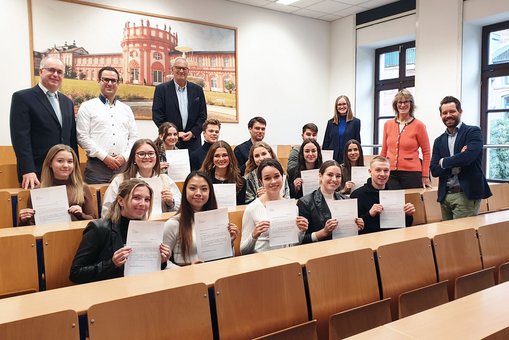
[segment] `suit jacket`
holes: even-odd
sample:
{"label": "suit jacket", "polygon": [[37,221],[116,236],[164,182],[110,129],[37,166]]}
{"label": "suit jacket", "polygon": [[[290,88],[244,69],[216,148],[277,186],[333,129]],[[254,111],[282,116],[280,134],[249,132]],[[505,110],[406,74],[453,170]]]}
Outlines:
{"label": "suit jacket", "polygon": [[[430,169],[433,176],[439,178],[438,196],[437,201],[442,203],[445,198],[447,190],[447,180],[451,174],[451,169],[460,166],[461,170],[458,176],[461,189],[469,200],[474,200],[486,198],[492,195],[488,184],[482,170],[483,140],[480,128],[476,126],[470,126],[463,123],[458,130],[454,147],[454,155],[450,156],[448,144],[448,136],[445,132],[434,140]],[[467,145],[467,149],[464,153],[460,150]],[[442,168],[438,162],[443,158]]]}
{"label": "suit jacket", "polygon": [[347,141],[351,139],[354,139],[361,143],[360,131],[361,125],[361,121],[357,118],[354,117],[351,121],[347,121],[346,128],[344,132],[341,145],[339,145],[339,137],[338,124],[334,124],[332,118],[328,121],[325,133],[323,142],[322,149],[327,150],[334,150],[334,160],[341,164],[343,161],[344,148]]}
{"label": "suit jacket", "polygon": [[42,164],[49,149],[56,144],[65,144],[71,146],[78,156],[78,147],[76,133],[76,124],[73,105],[72,101],[67,97],[59,92],[58,95],[62,119],[62,126],[59,122],[55,112],[52,107],[47,96],[37,84],[33,88],[17,91],[12,95],[10,115],[10,128],[12,145],[16,154],[17,160],[18,177],[21,183],[22,174],[33,172],[40,178]]}
{"label": "suit jacket", "polygon": [[175,86],[175,82],[173,80],[156,86],[154,96],[152,110],[152,115],[154,123],[159,127],[164,122],[172,122],[177,126],[178,130],[186,132],[191,131],[195,137],[187,142],[180,141],[177,147],[195,150],[201,146],[201,138],[202,126],[207,118],[207,109],[203,89],[199,86],[188,81],[187,84],[188,106],[188,120],[185,130],[183,127],[182,119],[178,103]]}

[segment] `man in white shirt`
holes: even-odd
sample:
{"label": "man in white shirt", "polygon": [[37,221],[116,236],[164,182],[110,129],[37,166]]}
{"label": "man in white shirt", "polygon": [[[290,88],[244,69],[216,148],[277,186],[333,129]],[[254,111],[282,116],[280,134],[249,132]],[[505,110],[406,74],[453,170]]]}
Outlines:
{"label": "man in white shirt", "polygon": [[108,66],[99,70],[98,78],[101,94],[98,98],[92,99],[81,104],[77,119],[77,127],[78,143],[87,153],[88,158],[85,170],[85,181],[90,184],[103,183],[109,183],[113,176],[123,171],[125,163],[128,158],[133,144],[138,138],[138,133],[133,113],[129,106],[119,101],[116,97],[118,87],[119,73],[115,68]]}

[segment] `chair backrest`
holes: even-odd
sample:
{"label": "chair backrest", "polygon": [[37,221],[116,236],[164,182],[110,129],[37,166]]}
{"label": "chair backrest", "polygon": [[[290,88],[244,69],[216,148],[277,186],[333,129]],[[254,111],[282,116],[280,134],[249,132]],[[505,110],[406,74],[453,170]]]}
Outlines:
{"label": "chair backrest", "polygon": [[437,190],[430,190],[422,193],[422,197],[425,208],[426,219],[426,223],[432,223],[441,221],[442,219],[441,209],[440,204],[437,200]]}
{"label": "chair backrest", "polygon": [[19,187],[19,185],[17,173],[17,167],[15,163],[13,164],[0,164],[0,188],[4,189],[11,188],[15,188]]}
{"label": "chair backrest", "polygon": [[488,288],[495,286],[495,267],[491,267],[485,269],[464,275],[456,278],[454,291],[455,295],[455,299],[457,299],[479,291]]}
{"label": "chair backrest", "polygon": [[240,250],[240,245],[241,239],[240,235],[242,235],[242,220],[244,212],[244,210],[236,210],[234,211],[230,211],[228,214],[230,224],[231,223],[233,223],[238,227],[239,231],[239,236],[235,239],[234,244],[234,246],[235,256],[239,256],[241,255]]}
{"label": "chair backrest", "polygon": [[388,299],[381,300],[332,315],[329,321],[329,339],[343,339],[379,326],[381,326],[392,321],[391,314],[391,302],[389,297]]}
{"label": "chair backrest", "polygon": [[284,329],[280,331],[276,332],[260,337],[255,338],[254,340],[309,340],[317,340],[317,329],[316,331],[317,324],[316,320],[312,320],[301,324]]}
{"label": "chair backrest", "polygon": [[403,318],[440,305],[449,302],[447,283],[446,281],[442,281],[430,285],[403,293],[399,297],[398,303],[399,309],[399,318]]}
{"label": "chair backrest", "polygon": [[482,267],[479,245],[475,229],[471,228],[448,233],[436,235],[433,239],[433,243],[439,281],[448,280],[448,289],[450,299],[454,299],[454,285],[457,277],[480,270]]}
{"label": "chair backrest", "polygon": [[5,191],[0,191],[0,228],[14,227],[13,226],[12,205],[11,196],[9,192]]}
{"label": "chair backrest", "polygon": [[503,329],[486,337],[482,338],[482,340],[505,340],[509,338],[509,327],[507,327]]}
{"label": "chair backrest", "polygon": [[416,210],[413,216],[413,224],[411,225],[416,225],[425,224],[426,222],[426,215],[425,208],[421,193],[413,192],[409,193],[405,193],[405,202],[408,203],[412,203],[414,206]]}
{"label": "chair backrest", "polygon": [[496,183],[496,184],[489,185],[493,195],[488,198],[488,207],[489,211],[496,211],[505,209],[509,209],[509,183]]}
{"label": "chair backrest", "polygon": [[69,276],[71,265],[79,245],[82,239],[83,229],[79,228],[80,229],[67,229],[58,231],[48,232],[43,235],[43,245],[45,272],[46,289],[51,289],[74,285],[69,279]]}
{"label": "chair backrest", "polygon": [[393,320],[398,318],[398,308],[397,301],[400,294],[417,288],[426,286],[437,282],[436,270],[431,245],[430,239],[426,238],[420,238],[381,246],[377,250],[377,258],[378,262],[383,295],[384,298],[390,297],[392,299],[391,308]]}
{"label": "chair backrest", "polygon": [[219,335],[222,340],[229,339],[252,338],[281,330],[308,321],[308,313],[301,266],[297,263],[288,264],[245,273],[219,279],[214,284]]}
{"label": "chair backrest", "polygon": [[20,221],[19,220],[19,213],[21,209],[24,209],[28,207],[28,201],[30,197],[30,190],[22,190],[17,193],[17,201],[16,218],[16,222]]}
{"label": "chair backrest", "polygon": [[46,340],[62,339],[69,340],[80,340],[77,314],[75,311],[67,310],[38,316],[3,324],[0,324],[0,332],[2,339],[17,340],[33,339]]}
{"label": "chair backrest", "polygon": [[34,292],[39,290],[38,272],[36,249],[36,241],[34,236],[30,234],[22,234],[24,235],[4,236],[0,237],[0,297]]}
{"label": "chair backrest", "polygon": [[306,263],[306,269],[310,302],[313,319],[318,319],[318,336],[322,339],[327,337],[330,316],[336,313],[373,302],[380,299],[380,295],[373,250],[368,248],[355,251],[337,254],[310,260]]}
{"label": "chair backrest", "polygon": [[509,281],[509,262],[508,262],[499,266],[498,273],[498,284]]}
{"label": "chair backrest", "polygon": [[212,339],[213,335],[207,286],[202,283],[190,285],[102,303],[91,306],[88,311],[89,340],[105,339]]}
{"label": "chair backrest", "polygon": [[[498,266],[501,264],[509,261],[509,221],[506,221],[498,223],[492,224],[479,227],[477,231],[481,250],[483,267],[485,268],[493,266]],[[496,275],[499,272],[495,271]]]}

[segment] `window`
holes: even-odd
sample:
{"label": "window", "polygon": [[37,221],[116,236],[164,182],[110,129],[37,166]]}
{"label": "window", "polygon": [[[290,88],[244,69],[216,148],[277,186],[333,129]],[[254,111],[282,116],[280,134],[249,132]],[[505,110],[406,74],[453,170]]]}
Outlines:
{"label": "window", "polygon": [[162,54],[159,52],[154,52],[153,57],[155,60],[161,60],[162,58]]}
{"label": "window", "polygon": [[509,144],[509,21],[505,22],[483,27],[482,41],[481,106],[481,127],[483,134],[484,144],[488,145],[487,150],[483,159],[485,164],[485,174],[488,179],[494,181],[509,181],[509,148],[492,147],[491,145]]}
{"label": "window", "polygon": [[153,73],[153,83],[155,84],[159,84],[163,82],[162,80],[163,76],[162,71],[154,70]]}
{"label": "window", "polygon": [[[377,49],[375,52],[375,58],[376,62],[375,69],[375,96],[374,119],[375,128],[374,129],[374,138],[375,144],[382,144],[383,128],[385,121],[394,118],[394,113],[392,107],[392,101],[396,93],[404,87],[414,94],[415,74],[415,41],[405,43]],[[380,152],[375,148],[374,153]]]}
{"label": "window", "polygon": [[210,59],[210,66],[215,67],[217,66],[217,61],[215,56],[212,56]]}

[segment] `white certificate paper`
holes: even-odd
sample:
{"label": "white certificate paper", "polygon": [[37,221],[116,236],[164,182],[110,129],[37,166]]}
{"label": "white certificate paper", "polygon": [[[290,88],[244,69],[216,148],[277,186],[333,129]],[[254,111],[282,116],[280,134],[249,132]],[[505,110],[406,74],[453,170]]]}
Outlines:
{"label": "white certificate paper", "polygon": [[383,211],[380,215],[380,228],[406,228],[406,223],[404,210],[405,200],[405,190],[380,190],[379,193],[380,203],[383,207]]}
{"label": "white certificate paper", "polygon": [[358,235],[358,228],[355,220],[358,216],[357,199],[347,199],[343,200],[335,200],[327,203],[331,212],[331,216],[339,222],[336,228],[333,232],[332,237],[334,239],[350,236]]}
{"label": "white certificate paper", "polygon": [[323,150],[323,149],[321,150],[322,156],[322,161],[324,162],[328,160],[333,160],[333,158],[334,150]]}
{"label": "white certificate paper", "polygon": [[162,198],[161,193],[163,188],[162,181],[160,177],[154,177],[150,178],[142,178],[142,180],[146,182],[149,185],[153,191],[153,203],[151,213],[151,217],[154,217],[162,214]]}
{"label": "white certificate paper", "polygon": [[363,186],[367,181],[367,180],[370,176],[369,172],[368,171],[369,168],[365,166],[352,166],[351,169],[351,181],[354,182],[354,186],[351,191],[352,192],[358,188]]}
{"label": "white certificate paper", "polygon": [[303,196],[304,196],[312,192],[317,189],[318,189],[319,185],[319,169],[313,169],[311,170],[302,170],[301,173],[301,177],[303,181],[302,186]]}
{"label": "white certificate paper", "polygon": [[232,207],[232,208],[236,207],[236,183],[226,183],[224,184],[213,184],[215,194],[218,208],[228,208]]}
{"label": "white certificate paper", "polygon": [[266,202],[267,217],[270,222],[269,233],[269,244],[271,247],[299,243],[299,230],[296,224],[297,210],[294,200],[284,199]]}
{"label": "white certificate paper", "polygon": [[182,149],[178,150],[166,150],[166,157],[169,164],[168,171],[168,176],[172,179],[177,182],[177,181],[181,182],[185,180],[187,176],[190,172],[190,167],[189,154],[188,149]]}
{"label": "white certificate paper", "polygon": [[160,246],[163,240],[164,225],[164,221],[143,221],[131,220],[129,223],[126,245],[132,248],[132,252],[128,257],[124,267],[124,276],[131,276],[144,273],[159,271],[161,270],[161,261]]}
{"label": "white certificate paper", "polygon": [[196,245],[199,259],[203,261],[209,261],[233,256],[233,252],[230,235],[228,231],[228,208],[222,208],[220,209],[198,212],[194,214],[195,223]]}
{"label": "white certificate paper", "polygon": [[67,223],[71,221],[70,213],[68,213],[69,205],[66,188],[65,184],[60,186],[56,186],[36,189],[30,191],[32,206],[35,211],[34,217],[36,225]]}

